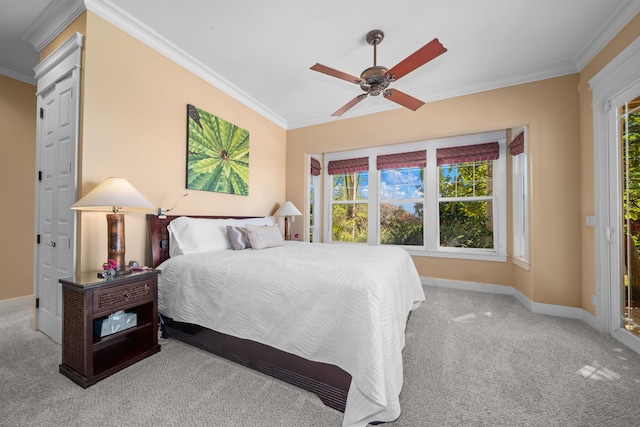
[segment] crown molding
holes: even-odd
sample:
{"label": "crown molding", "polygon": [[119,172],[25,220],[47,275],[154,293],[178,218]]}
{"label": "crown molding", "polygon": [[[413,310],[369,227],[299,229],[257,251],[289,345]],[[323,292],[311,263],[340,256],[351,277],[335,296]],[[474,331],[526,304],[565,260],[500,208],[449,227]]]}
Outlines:
{"label": "crown molding", "polygon": [[28,72],[23,70],[4,63],[0,63],[0,74],[10,78],[24,82],[36,86],[36,81],[33,70],[30,75]]}
{"label": "crown molding", "polygon": [[275,124],[286,130],[287,124],[285,119],[278,115],[232,84],[199,61],[139,21],[128,14],[108,0],[85,0],[87,9],[176,63],[225,93]]}
{"label": "crown molding", "polygon": [[432,93],[423,97],[427,102],[432,101],[445,99],[498,89],[554,78],[577,73],[577,68],[573,62],[565,61],[554,65],[518,71],[503,75],[475,81],[465,85],[455,85],[444,90]]}
{"label": "crown molding", "polygon": [[76,19],[85,9],[84,0],[53,0],[25,32],[22,36],[21,39],[31,44],[39,52]]}
{"label": "crown molding", "polygon": [[600,31],[598,31],[577,56],[573,60],[577,67],[578,71],[582,71],[586,65],[594,59],[596,55],[600,53],[613,38],[640,12],[640,3],[636,0],[627,0],[613,15],[611,19],[604,23]]}

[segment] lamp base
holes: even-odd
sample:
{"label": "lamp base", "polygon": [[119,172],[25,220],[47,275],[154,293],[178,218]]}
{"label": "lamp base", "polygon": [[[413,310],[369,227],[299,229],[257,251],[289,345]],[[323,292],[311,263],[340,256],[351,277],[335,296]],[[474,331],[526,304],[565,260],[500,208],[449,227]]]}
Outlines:
{"label": "lamp base", "polygon": [[289,218],[285,216],[284,221],[284,240],[291,240],[290,229],[290,225]]}
{"label": "lamp base", "polygon": [[113,259],[116,263],[116,271],[119,272],[125,268],[125,244],[124,221],[124,214],[120,213],[106,214],[108,229],[108,259]]}

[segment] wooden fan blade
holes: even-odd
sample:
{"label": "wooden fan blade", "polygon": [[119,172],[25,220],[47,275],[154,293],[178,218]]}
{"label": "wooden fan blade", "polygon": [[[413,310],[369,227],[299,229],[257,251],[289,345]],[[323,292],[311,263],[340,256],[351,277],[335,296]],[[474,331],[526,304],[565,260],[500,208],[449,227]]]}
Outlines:
{"label": "wooden fan blade", "polygon": [[414,111],[415,111],[423,105],[424,105],[424,102],[418,99],[404,93],[396,89],[388,89],[383,92],[384,97],[405,107]]}
{"label": "wooden fan blade", "polygon": [[368,94],[365,93],[357,96],[350,101],[334,113],[331,115],[336,117],[340,116],[367,97]]}
{"label": "wooden fan blade", "polygon": [[386,74],[390,76],[392,81],[395,81],[447,51],[447,49],[441,44],[437,38],[435,38],[399,63],[395,66],[388,70]]}
{"label": "wooden fan blade", "polygon": [[359,77],[354,76],[344,72],[316,63],[316,64],[309,68],[312,70],[317,71],[352,83],[361,84],[366,82]]}

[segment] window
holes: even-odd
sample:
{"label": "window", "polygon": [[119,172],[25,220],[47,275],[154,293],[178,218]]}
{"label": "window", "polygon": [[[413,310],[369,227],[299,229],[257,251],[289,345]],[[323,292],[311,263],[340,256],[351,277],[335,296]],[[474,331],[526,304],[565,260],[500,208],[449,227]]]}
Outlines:
{"label": "window", "polygon": [[493,208],[494,204],[493,181],[493,161],[499,158],[499,144],[491,143],[439,149],[437,153],[437,162],[439,169],[439,198],[438,202],[439,222],[439,246],[444,247],[455,247],[481,249],[494,249],[494,221]]}
{"label": "window", "polygon": [[511,154],[512,170],[512,224],[513,246],[513,258],[515,262],[525,268],[528,268],[529,256],[528,192],[527,154],[526,150],[527,130],[526,126],[512,131],[513,138],[509,146],[509,153]]}
{"label": "window", "polygon": [[426,164],[426,150],[412,152],[377,156],[377,168],[380,172],[380,197],[379,210],[380,244],[424,246],[424,168]]}
{"label": "window", "polygon": [[[309,220],[309,242],[314,242],[319,241],[318,229],[317,225],[319,212],[318,211],[318,197],[317,193],[319,188],[319,179],[321,172],[321,164],[316,158],[312,157],[310,159],[309,195],[309,210],[308,214]],[[317,211],[318,215],[315,215]]]}
{"label": "window", "polygon": [[345,152],[325,154],[326,171],[324,177],[332,186],[325,186],[325,214],[328,219],[324,232],[324,242],[344,242],[402,246],[413,255],[452,257],[485,260],[506,260],[506,131],[488,133]]}
{"label": "window", "polygon": [[331,212],[330,214],[332,231],[330,240],[338,242],[350,242],[367,243],[368,237],[368,157],[330,161],[327,168],[332,180]]}

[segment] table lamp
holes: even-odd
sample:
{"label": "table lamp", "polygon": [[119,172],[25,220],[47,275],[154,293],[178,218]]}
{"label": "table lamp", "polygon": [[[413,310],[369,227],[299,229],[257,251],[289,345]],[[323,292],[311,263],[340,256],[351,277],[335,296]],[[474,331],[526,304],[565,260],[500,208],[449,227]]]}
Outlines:
{"label": "table lamp", "polygon": [[295,216],[299,216],[303,214],[289,201],[285,201],[279,209],[275,212],[274,216],[284,217],[285,224],[284,235],[285,240],[291,240],[289,217],[293,222]]}
{"label": "table lamp", "polygon": [[112,259],[117,263],[116,274],[124,271],[125,263],[125,246],[124,215],[119,211],[136,211],[155,210],[154,206],[143,196],[124,178],[109,177],[70,207],[74,210],[113,212],[106,215],[108,230],[108,259]]}

